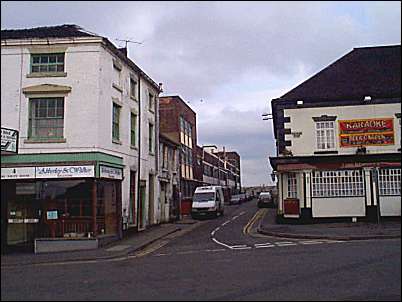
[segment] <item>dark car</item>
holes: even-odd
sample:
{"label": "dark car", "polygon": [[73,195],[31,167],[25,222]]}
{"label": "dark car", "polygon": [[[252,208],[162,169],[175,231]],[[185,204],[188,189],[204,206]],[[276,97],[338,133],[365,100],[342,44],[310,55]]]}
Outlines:
{"label": "dark car", "polygon": [[273,201],[272,194],[269,192],[261,192],[258,198],[257,206],[260,208],[267,207],[274,207],[274,203]]}

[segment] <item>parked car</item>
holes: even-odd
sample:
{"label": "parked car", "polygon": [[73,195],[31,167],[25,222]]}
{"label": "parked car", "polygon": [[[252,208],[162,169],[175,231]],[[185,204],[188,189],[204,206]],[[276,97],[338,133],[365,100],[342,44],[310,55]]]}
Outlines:
{"label": "parked car", "polygon": [[259,195],[257,203],[257,205],[259,208],[268,207],[274,207],[274,204],[271,192],[261,192]]}
{"label": "parked car", "polygon": [[230,204],[240,204],[241,202],[241,196],[239,195],[232,195],[231,199],[230,200]]}

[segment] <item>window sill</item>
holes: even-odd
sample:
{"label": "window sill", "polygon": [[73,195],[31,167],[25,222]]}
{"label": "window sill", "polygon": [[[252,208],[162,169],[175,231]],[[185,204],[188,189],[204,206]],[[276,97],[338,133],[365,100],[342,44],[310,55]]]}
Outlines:
{"label": "window sill", "polygon": [[123,93],[123,89],[118,85],[114,83],[112,85],[113,89],[114,88],[120,92]]}
{"label": "window sill", "polygon": [[130,148],[135,150],[139,150],[138,149],[136,146],[130,145]]}
{"label": "window sill", "polygon": [[149,155],[154,156],[155,156],[155,153],[153,152],[149,152]]}
{"label": "window sill", "polygon": [[148,111],[154,114],[154,110],[150,109],[148,109]]}
{"label": "window sill", "polygon": [[330,150],[326,151],[322,150],[324,151],[315,151],[314,154],[338,154],[338,151],[334,150]]}
{"label": "window sill", "polygon": [[138,102],[136,98],[134,96],[130,95],[130,99],[136,102]]}
{"label": "window sill", "polygon": [[34,78],[51,77],[67,77],[67,73],[65,72],[39,72],[37,73],[31,73],[27,74],[26,78]]}
{"label": "window sill", "polygon": [[35,139],[31,138],[33,139],[28,139],[24,140],[24,143],[30,144],[41,143],[66,143],[66,139],[61,138],[59,139]]}
{"label": "window sill", "polygon": [[121,141],[116,139],[112,139],[112,143],[122,145],[122,142]]}

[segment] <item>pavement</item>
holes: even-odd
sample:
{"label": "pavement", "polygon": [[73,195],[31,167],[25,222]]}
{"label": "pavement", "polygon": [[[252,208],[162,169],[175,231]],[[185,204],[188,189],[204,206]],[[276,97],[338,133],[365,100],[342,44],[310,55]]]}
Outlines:
{"label": "pavement", "polygon": [[260,221],[257,230],[260,234],[277,237],[308,239],[348,240],[359,240],[380,239],[401,238],[401,222],[400,218],[390,219],[383,218],[379,224],[375,223],[361,222],[346,222],[320,223],[301,225],[277,224],[275,220],[276,216],[276,209],[269,208],[265,215]]}
{"label": "pavement", "polygon": [[179,221],[171,223],[165,223],[153,226],[143,231],[129,235],[121,240],[113,242],[105,246],[95,249],[89,250],[49,253],[35,254],[33,252],[13,253],[1,255],[1,267],[13,266],[64,263],[105,260],[124,257],[144,249],[156,241],[165,238],[171,234],[180,232],[184,233],[197,227],[201,223],[188,217],[184,217]]}

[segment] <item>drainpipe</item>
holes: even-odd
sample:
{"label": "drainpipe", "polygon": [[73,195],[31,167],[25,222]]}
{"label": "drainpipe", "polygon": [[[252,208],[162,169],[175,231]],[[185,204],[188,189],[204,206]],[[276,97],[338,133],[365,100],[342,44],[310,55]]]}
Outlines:
{"label": "drainpipe", "polygon": [[[139,215],[141,203],[140,189],[141,169],[141,116],[141,86],[140,75],[138,75],[138,159],[137,172],[138,170],[137,177],[137,209],[136,213],[137,219],[137,230],[140,230],[140,219]],[[143,216],[142,210],[141,208],[141,213]]]}

